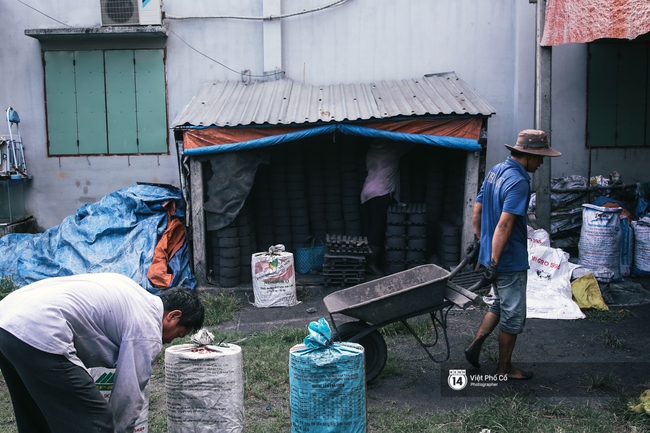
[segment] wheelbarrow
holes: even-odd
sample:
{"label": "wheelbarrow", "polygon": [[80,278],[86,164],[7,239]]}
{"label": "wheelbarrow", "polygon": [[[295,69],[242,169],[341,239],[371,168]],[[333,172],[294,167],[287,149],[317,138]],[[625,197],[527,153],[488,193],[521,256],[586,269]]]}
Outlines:
{"label": "wheelbarrow", "polygon": [[[396,322],[401,322],[423,348],[434,363],[441,363],[449,359],[450,349],[447,333],[447,314],[455,304],[464,309],[471,305],[479,305],[483,303],[482,298],[473,292],[484,287],[481,271],[460,272],[466,265],[469,258],[465,258],[457,267],[450,271],[433,264],[423,265],[334,292],[323,299],[334,328],[333,341],[343,341],[360,343],[364,347],[366,380],[368,382],[378,377],[385,365],[387,358],[387,344],[378,329]],[[433,341],[425,342],[406,320],[429,313],[434,329]],[[444,358],[437,359],[431,350],[441,339],[445,345]],[[358,319],[337,325],[334,319],[334,313]]]}

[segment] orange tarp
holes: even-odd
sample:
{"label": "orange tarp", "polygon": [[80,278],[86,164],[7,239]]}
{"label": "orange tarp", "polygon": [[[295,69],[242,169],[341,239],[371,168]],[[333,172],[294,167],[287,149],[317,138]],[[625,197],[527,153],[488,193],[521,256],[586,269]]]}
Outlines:
{"label": "orange tarp", "polygon": [[640,35],[650,32],[650,1],[646,0],[548,0],[545,14],[545,24],[541,46],[550,46],[568,43],[581,43],[590,42],[600,38],[634,39]]}
{"label": "orange tarp", "polygon": [[405,133],[425,135],[446,136],[475,139],[478,140],[482,124],[482,118],[450,118],[446,119],[428,119],[412,120],[393,122],[370,122],[359,125],[392,132],[401,132]]}
{"label": "orange tarp", "polygon": [[[478,140],[482,123],[482,118],[470,118],[426,119],[395,121],[377,121],[355,124],[357,125],[385,131],[425,135],[447,136],[476,139]],[[314,126],[321,126],[321,124],[312,124],[308,126],[302,125],[296,127],[282,126],[259,128],[220,128],[186,129],[183,135],[183,149],[197,148],[216,145],[238,143],[308,129]]]}
{"label": "orange tarp", "polygon": [[262,138],[270,136],[279,135],[297,131],[304,129],[308,129],[308,127],[294,127],[278,126],[280,127],[256,128],[218,128],[190,129],[186,130],[183,135],[183,145],[184,149],[197,148],[221,144],[227,144],[238,143]]}
{"label": "orange tarp", "polygon": [[173,217],[175,210],[175,203],[172,200],[164,205],[168,212],[168,224],[166,229],[161,238],[155,247],[151,265],[148,270],[147,276],[151,283],[159,289],[165,289],[169,287],[173,280],[174,275],[171,273],[168,265],[170,260],[183,245],[186,237],[185,228],[182,222],[178,219]]}

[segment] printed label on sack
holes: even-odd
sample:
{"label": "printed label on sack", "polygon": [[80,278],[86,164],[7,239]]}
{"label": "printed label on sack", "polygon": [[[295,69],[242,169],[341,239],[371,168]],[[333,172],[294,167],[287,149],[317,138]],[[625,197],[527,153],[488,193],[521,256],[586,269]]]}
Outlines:
{"label": "printed label on sack", "polygon": [[292,306],[298,303],[296,296],[296,289],[293,254],[286,252],[276,254],[256,253],[252,257],[253,286],[255,301],[255,305],[259,307],[284,306]]}

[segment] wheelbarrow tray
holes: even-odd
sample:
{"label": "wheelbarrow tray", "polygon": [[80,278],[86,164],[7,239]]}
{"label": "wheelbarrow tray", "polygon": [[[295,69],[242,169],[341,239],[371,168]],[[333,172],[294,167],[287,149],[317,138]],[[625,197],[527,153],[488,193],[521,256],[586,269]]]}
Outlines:
{"label": "wheelbarrow tray", "polygon": [[412,313],[429,309],[433,310],[444,303],[449,271],[433,264],[426,264],[334,292],[323,299],[324,303],[330,314],[339,313],[373,324],[389,322]]}

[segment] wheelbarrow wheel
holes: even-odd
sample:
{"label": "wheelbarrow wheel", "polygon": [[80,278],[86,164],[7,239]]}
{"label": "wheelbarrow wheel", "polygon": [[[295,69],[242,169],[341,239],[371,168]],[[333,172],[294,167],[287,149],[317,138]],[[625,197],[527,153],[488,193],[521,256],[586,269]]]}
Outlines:
{"label": "wheelbarrow wheel", "polygon": [[373,331],[368,334],[359,340],[353,338],[371,326],[363,322],[359,321],[357,322],[348,322],[337,326],[338,333],[334,335],[333,341],[353,341],[363,346],[365,355],[365,368],[366,382],[370,382],[379,376],[385,366],[387,358],[387,347],[384,339],[378,330]]}

